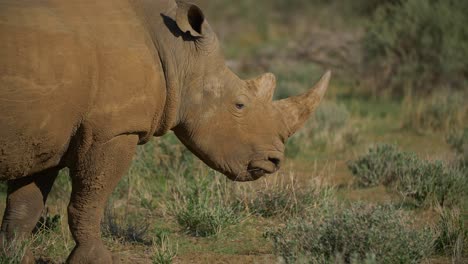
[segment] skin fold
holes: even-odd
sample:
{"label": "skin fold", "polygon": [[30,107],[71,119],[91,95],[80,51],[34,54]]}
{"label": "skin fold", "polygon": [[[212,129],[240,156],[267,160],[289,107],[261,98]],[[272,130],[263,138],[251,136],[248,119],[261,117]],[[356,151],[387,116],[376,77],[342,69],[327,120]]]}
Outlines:
{"label": "skin fold", "polygon": [[[70,263],[116,263],[117,259],[104,247],[100,237],[100,223],[107,198],[129,166],[137,145],[145,144],[154,136],[161,136],[172,130],[185,146],[209,166],[236,181],[251,181],[278,170],[283,159],[284,145],[288,137],[298,130],[318,105],[327,88],[330,76],[328,71],[314,88],[301,95],[272,102],[276,81],[273,74],[268,73],[250,80],[242,80],[226,67],[218,40],[200,8],[190,3],[168,0],[76,0],[64,1],[56,0],[26,1],[0,0],[0,180],[8,182],[8,195],[0,235],[0,247],[28,237],[39,218],[49,192],[60,169],[69,168],[72,181],[72,192],[68,209],[69,227],[77,244],[66,261]],[[27,251],[22,263],[34,263],[34,257]]]}

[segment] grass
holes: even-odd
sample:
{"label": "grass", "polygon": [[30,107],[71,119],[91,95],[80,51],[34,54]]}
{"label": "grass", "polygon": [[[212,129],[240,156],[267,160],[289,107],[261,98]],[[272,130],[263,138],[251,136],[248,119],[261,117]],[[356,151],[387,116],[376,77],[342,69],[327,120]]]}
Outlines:
{"label": "grass", "polygon": [[188,233],[195,236],[200,236],[204,237],[219,234],[224,227],[238,223],[241,219],[242,215],[238,213],[237,206],[235,202],[230,200],[229,195],[226,191],[226,182],[219,179],[219,175],[214,179],[202,179],[196,178],[188,182],[182,182],[177,186],[173,192],[173,197],[169,203],[169,210],[181,227]]}
{"label": "grass", "polygon": [[155,264],[168,264],[172,263],[177,254],[177,247],[171,244],[171,242],[169,241],[167,233],[163,232],[159,232],[161,233],[157,233],[155,238],[153,242],[153,246],[152,251],[153,249],[152,263]]}
{"label": "grass", "polygon": [[402,127],[406,129],[411,129],[421,133],[426,133],[436,131],[440,131],[447,133],[454,129],[460,129],[468,120],[468,107],[464,101],[465,95],[463,92],[455,92],[445,91],[447,92],[437,93],[428,98],[415,99],[409,94],[404,100],[404,106],[402,121]]}
{"label": "grass", "polygon": [[[121,255],[127,262],[180,263],[194,262],[273,263],[281,256],[286,262],[309,263],[311,259],[318,263],[435,263],[464,263],[467,259],[466,226],[468,222],[468,200],[463,188],[466,184],[466,143],[464,127],[466,123],[466,90],[453,95],[451,87],[436,94],[424,97],[408,94],[406,98],[373,97],[366,92],[366,76],[372,75],[371,71],[362,71],[362,38],[369,17],[383,1],[366,0],[350,1],[269,0],[229,2],[198,0],[207,18],[219,36],[229,65],[243,77],[251,77],[262,72],[271,71],[279,77],[275,98],[282,98],[304,92],[328,68],[333,69],[334,75],[326,100],[303,130],[288,141],[286,154],[288,158],[282,171],[253,183],[232,183],[223,176],[208,169],[183,146],[172,133],[139,147],[132,166],[113,193],[103,223],[104,242],[111,250]],[[33,253],[47,263],[63,263],[74,245],[67,224],[66,208],[71,187],[67,171],[62,171],[49,197],[48,212],[29,243]],[[5,198],[6,185],[0,184],[0,197]],[[391,142],[395,145],[379,146],[375,142]],[[350,164],[352,173],[345,161],[360,157]],[[348,185],[354,179],[358,179],[359,186]],[[460,167],[458,160],[465,160]],[[0,210],[6,205],[0,202]]]}
{"label": "grass", "polygon": [[462,263],[464,255],[467,253],[468,234],[468,230],[465,225],[459,209],[447,209],[439,207],[436,212],[439,214],[439,219],[434,228],[437,235],[435,240],[434,247],[435,251],[439,253],[451,256],[452,263]]}
{"label": "grass", "polygon": [[20,264],[25,254],[27,249],[29,246],[31,242],[30,240],[21,241],[14,239],[7,244],[5,241],[2,241],[3,245],[1,245],[0,250],[0,263],[3,264]]}

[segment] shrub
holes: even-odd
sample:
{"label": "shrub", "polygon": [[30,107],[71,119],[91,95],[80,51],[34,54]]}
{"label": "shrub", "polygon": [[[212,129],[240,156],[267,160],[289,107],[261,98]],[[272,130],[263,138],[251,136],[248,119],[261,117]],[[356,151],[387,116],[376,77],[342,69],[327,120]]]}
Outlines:
{"label": "shrub", "polygon": [[369,149],[368,153],[362,156],[355,161],[348,162],[348,167],[352,173],[356,178],[358,185],[362,187],[373,187],[381,184],[388,185],[394,182],[397,178],[399,173],[403,170],[408,167],[408,165],[414,162],[416,158],[414,154],[407,153],[399,151],[395,145],[381,144]]}
{"label": "shrub", "polygon": [[406,198],[410,198],[410,201],[419,207],[425,204],[438,204],[442,206],[453,206],[459,204],[467,192],[466,185],[468,182],[468,177],[464,171],[457,167],[448,167],[441,161],[427,162],[429,161],[416,161],[409,169],[407,173],[400,174],[396,186],[396,190]]}
{"label": "shrub", "polygon": [[236,203],[232,202],[224,190],[219,180],[207,179],[196,179],[189,184],[185,183],[185,185],[176,187],[173,198],[170,205],[170,211],[175,217],[179,225],[188,233],[194,236],[199,236],[204,237],[218,234],[222,229],[239,221],[241,217],[237,214],[238,210]]}
{"label": "shrub", "polygon": [[463,0],[403,0],[390,4],[384,5],[377,9],[367,29],[367,33],[364,39],[364,47],[366,70],[368,76],[374,75],[378,85],[382,91],[390,91],[395,94],[405,94],[405,87],[410,87],[419,94],[425,94],[434,90],[443,85],[462,88],[468,77],[468,29],[468,17],[465,12],[468,8],[468,2]]}
{"label": "shrub", "polygon": [[431,253],[432,239],[432,234],[429,229],[419,230],[411,229],[409,218],[399,211],[389,206],[378,206],[359,204],[354,204],[347,208],[340,206],[329,206],[313,212],[306,218],[289,221],[285,227],[275,231],[267,233],[268,237],[272,238],[277,252],[287,263],[331,263],[338,258],[347,263],[418,263]]}
{"label": "shrub", "polygon": [[459,204],[464,195],[467,193],[465,186],[468,182],[468,177],[462,168],[448,166],[441,161],[432,161],[422,160],[413,153],[400,151],[395,146],[383,144],[370,149],[368,153],[357,160],[349,162],[348,166],[360,186],[368,187],[383,184],[389,188],[397,191],[405,198],[407,198],[417,206],[422,206],[430,202],[435,202],[441,205],[445,205],[450,206]]}

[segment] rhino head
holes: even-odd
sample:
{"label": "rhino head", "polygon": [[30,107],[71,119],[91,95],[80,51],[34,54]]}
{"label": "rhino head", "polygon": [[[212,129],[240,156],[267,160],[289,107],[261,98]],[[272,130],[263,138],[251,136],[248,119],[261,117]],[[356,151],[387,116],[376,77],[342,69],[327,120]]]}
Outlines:
{"label": "rhino head", "polygon": [[183,35],[186,64],[182,81],[177,125],[173,129],[176,135],[190,150],[210,167],[224,174],[233,181],[248,181],[255,180],[266,174],[273,173],[279,169],[283,160],[286,140],[300,128],[319,104],[327,89],[330,78],[330,72],[325,73],[315,86],[304,94],[273,102],[273,96],[277,81],[272,73],[267,73],[250,80],[243,80],[238,77],[226,66],[219,48],[218,40],[205,19],[201,10],[195,5],[183,2],[177,2],[176,23]]}

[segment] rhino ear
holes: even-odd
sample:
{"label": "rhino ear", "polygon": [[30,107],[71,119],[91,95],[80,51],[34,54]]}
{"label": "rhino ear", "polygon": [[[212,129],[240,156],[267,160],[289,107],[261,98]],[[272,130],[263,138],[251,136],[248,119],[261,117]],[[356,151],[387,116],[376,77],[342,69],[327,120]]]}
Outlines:
{"label": "rhino ear", "polygon": [[182,1],[176,1],[178,7],[176,13],[176,22],[178,26],[182,32],[187,33],[194,37],[201,37],[202,35],[203,24],[205,21],[205,17],[202,11],[199,7],[194,4],[189,3]]}
{"label": "rhino ear", "polygon": [[253,80],[254,85],[256,90],[256,94],[257,96],[265,99],[266,100],[272,100],[273,96],[276,86],[276,78],[274,74],[270,73],[265,73],[258,77]]}

